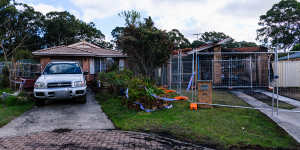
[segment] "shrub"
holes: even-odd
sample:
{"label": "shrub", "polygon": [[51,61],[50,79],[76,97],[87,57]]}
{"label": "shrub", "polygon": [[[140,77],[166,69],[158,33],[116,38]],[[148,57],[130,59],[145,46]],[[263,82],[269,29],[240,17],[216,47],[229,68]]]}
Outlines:
{"label": "shrub", "polygon": [[133,73],[131,71],[127,70],[122,70],[124,71],[113,71],[105,73],[103,72],[99,73],[98,78],[101,82],[106,82],[110,84],[111,86],[120,88],[124,88],[128,86],[129,80],[133,77]]}
{"label": "shrub", "polygon": [[[144,107],[149,108],[157,107],[162,104],[165,103],[154,98],[151,94],[155,93],[155,94],[159,95],[164,93],[163,91],[158,88],[155,84],[155,82],[148,78],[146,78],[142,76],[138,77],[139,76],[133,76],[132,72],[128,70],[123,70],[125,71],[113,71],[105,73],[100,73],[98,77],[98,80],[99,78],[101,82],[106,82],[110,85],[112,89],[117,89],[115,90],[120,91],[120,89],[124,89],[128,88],[128,92],[129,98],[123,98],[123,104],[130,105],[134,105],[134,102],[138,102],[143,103]],[[98,99],[103,99],[103,97],[102,97]]]}
{"label": "shrub", "polygon": [[25,97],[23,97],[17,96],[19,97],[13,96],[8,96],[8,97],[4,99],[4,103],[6,106],[10,106],[21,105],[26,104],[30,102],[30,100]]}

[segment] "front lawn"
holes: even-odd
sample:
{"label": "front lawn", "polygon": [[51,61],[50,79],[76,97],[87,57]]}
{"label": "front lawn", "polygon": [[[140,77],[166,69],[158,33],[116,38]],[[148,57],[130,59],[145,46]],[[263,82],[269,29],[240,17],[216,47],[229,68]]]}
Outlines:
{"label": "front lawn", "polygon": [[13,106],[9,106],[5,107],[2,105],[0,105],[0,127],[4,126],[5,125],[11,121],[12,120],[21,115],[25,112],[31,109],[33,105],[32,103],[28,103],[28,104]]}
{"label": "front lawn", "polygon": [[[26,97],[22,96],[16,97],[10,96],[4,100],[0,99],[0,127],[4,126],[12,120],[19,116],[25,112],[29,110],[33,107],[33,102],[29,99]],[[8,92],[10,92],[9,88],[4,90],[0,90],[0,94],[1,96],[3,91]]]}
{"label": "front lawn", "polygon": [[[100,102],[104,112],[106,113],[118,129],[124,130],[148,132],[156,133],[171,136],[182,140],[196,143],[219,149],[227,149],[232,148],[243,149],[247,147],[251,149],[272,148],[295,148],[299,145],[290,136],[267,117],[258,111],[256,110],[231,108],[217,107],[210,109],[203,109],[196,111],[189,110],[189,102],[174,102],[174,108],[167,110],[160,110],[152,113],[140,112],[135,112],[122,105],[120,99],[116,97],[106,97],[102,95],[98,95],[97,98]],[[224,104],[233,104],[246,106],[248,105],[235,96],[225,91],[215,91],[213,98],[214,100],[223,101]]]}

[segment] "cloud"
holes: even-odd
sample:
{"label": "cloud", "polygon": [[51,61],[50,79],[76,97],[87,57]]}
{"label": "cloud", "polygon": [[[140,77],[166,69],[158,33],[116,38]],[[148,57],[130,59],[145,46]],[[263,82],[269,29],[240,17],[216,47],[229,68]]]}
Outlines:
{"label": "cloud", "polygon": [[88,21],[88,22],[95,19],[100,19],[111,16],[115,15],[121,11],[122,10],[126,10],[132,8],[132,3],[128,2],[124,0],[113,0],[115,1],[109,0],[90,0],[88,1],[84,0],[71,0],[70,2],[74,4],[76,6],[81,10],[83,14],[82,18],[84,21]]}
{"label": "cloud", "polygon": [[217,1],[199,0],[151,0],[153,1],[145,0],[115,0],[111,1],[101,0],[69,0],[80,10],[83,15],[82,17],[85,21],[98,20],[116,15],[123,10],[135,9],[145,13],[153,18],[157,26],[163,29],[170,30],[174,28],[179,29],[187,37],[191,40],[195,40],[194,33],[209,31],[214,31],[223,32],[233,37],[234,39],[239,40],[255,41],[258,18],[268,10],[277,0],[263,0],[265,1],[257,0],[222,0]]}
{"label": "cloud", "polygon": [[[145,16],[143,17],[151,16],[158,27],[165,30],[178,29],[187,37],[192,41],[195,39],[194,33],[202,33],[208,31],[214,31],[223,32],[228,35],[239,41],[243,40],[250,41],[255,41],[258,20],[260,15],[264,14],[267,10],[271,8],[273,4],[278,2],[280,0],[71,0],[63,2],[71,5],[67,7],[73,9],[69,11],[77,17],[88,22],[93,21],[101,27],[104,21],[108,22],[111,18],[115,19],[118,13],[124,10],[129,10],[134,9],[140,11]],[[39,3],[31,6],[45,14],[50,11],[63,11],[65,7],[61,7],[53,5]],[[106,31],[112,30],[116,26],[122,26],[122,24],[116,24],[105,28]]]}
{"label": "cloud", "polygon": [[81,18],[81,16],[79,12],[74,9],[66,9],[66,8],[61,6],[61,5],[58,6],[54,4],[38,3],[40,2],[33,3],[30,1],[22,0],[18,0],[18,2],[25,3],[34,8],[35,10],[40,12],[45,15],[49,12],[54,11],[68,11],[77,18]]}
{"label": "cloud", "polygon": [[48,13],[48,12],[55,11],[64,11],[64,8],[62,7],[56,7],[51,5],[40,3],[38,4],[28,4],[31,6],[37,11],[38,11],[44,14],[44,15]]}
{"label": "cloud", "polygon": [[255,17],[264,14],[267,10],[271,8],[273,4],[279,2],[280,0],[240,0],[238,1],[232,1],[227,4],[221,9],[219,13],[223,13],[223,14],[236,16],[241,17]]}

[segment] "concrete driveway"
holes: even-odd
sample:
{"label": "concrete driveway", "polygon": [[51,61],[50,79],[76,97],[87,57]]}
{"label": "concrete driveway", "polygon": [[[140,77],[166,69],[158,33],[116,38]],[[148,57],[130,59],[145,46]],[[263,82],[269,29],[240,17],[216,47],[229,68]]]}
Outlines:
{"label": "concrete driveway", "polygon": [[12,121],[8,124],[0,129],[0,137],[15,136],[20,136],[32,133],[43,131],[52,131],[56,129],[109,129],[115,129],[112,123],[107,117],[101,109],[101,108],[95,100],[94,93],[90,90],[88,90],[87,99],[87,104],[81,104],[70,102],[53,102],[43,107],[37,107],[25,113],[21,116]]}

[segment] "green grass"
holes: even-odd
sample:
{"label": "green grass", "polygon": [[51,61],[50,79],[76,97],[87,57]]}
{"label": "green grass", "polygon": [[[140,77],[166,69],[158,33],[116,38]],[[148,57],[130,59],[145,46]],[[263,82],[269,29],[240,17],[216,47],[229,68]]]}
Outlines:
{"label": "green grass", "polygon": [[12,92],[11,89],[7,88],[5,89],[0,89],[0,94],[1,96],[3,92],[10,93]]}
{"label": "green grass", "polygon": [[[224,90],[214,90],[212,94],[213,101],[211,102],[214,104],[232,105],[237,106],[243,106],[252,107],[249,105],[245,102],[241,100],[236,96],[232,94],[228,93],[228,91]],[[192,92],[190,91],[182,91],[182,95],[189,97],[190,101],[192,98]],[[195,97],[196,99],[196,96]]]}
{"label": "green grass", "polygon": [[[260,146],[264,148],[295,148],[297,144],[291,137],[267,117],[256,110],[244,109],[238,109],[219,107],[211,109],[201,109],[197,111],[193,111],[189,110],[189,102],[174,102],[174,108],[167,110],[160,110],[152,113],[140,112],[136,112],[132,110],[128,110],[127,107],[123,106],[118,98],[108,98],[107,95],[104,101],[98,94],[98,99],[102,106],[103,110],[113,122],[118,129],[125,130],[151,132],[170,135],[179,139],[200,144],[208,145],[210,147],[221,149],[228,149],[231,147],[256,146]],[[233,95],[224,91],[215,91],[213,97],[215,101],[223,101],[224,104],[234,104],[246,106],[248,105]]]}
{"label": "green grass", "polygon": [[0,127],[4,126],[5,125],[11,121],[12,120],[21,115],[25,112],[31,109],[33,105],[32,103],[28,103],[28,104],[13,106],[8,106],[0,105]]}
{"label": "green grass", "polygon": [[[25,100],[27,99],[24,97],[20,98],[16,98],[16,97],[11,96],[6,99],[5,98],[5,103],[1,98],[0,101],[0,127],[4,126],[12,120],[19,116],[25,112],[29,110],[33,107],[33,102],[29,100]],[[7,89],[3,90],[2,88],[0,91],[0,95],[2,95],[2,92],[11,92],[11,90]]]}

